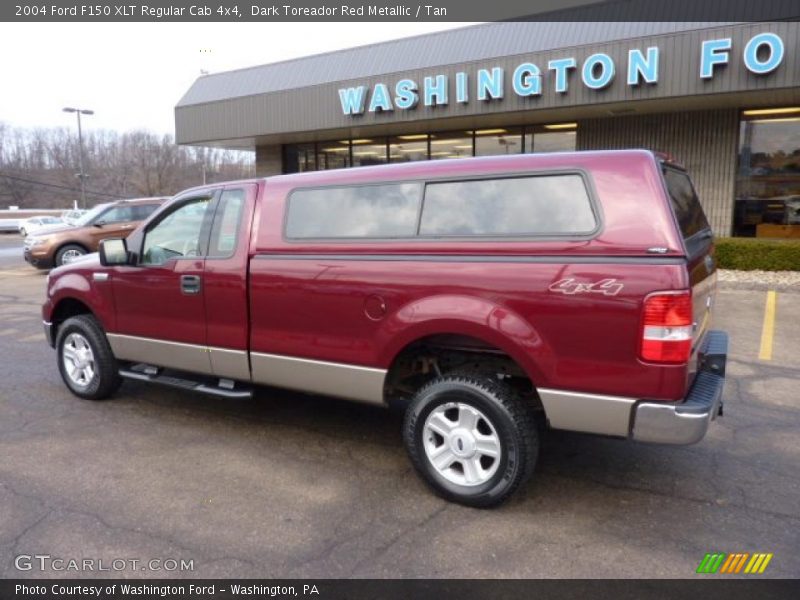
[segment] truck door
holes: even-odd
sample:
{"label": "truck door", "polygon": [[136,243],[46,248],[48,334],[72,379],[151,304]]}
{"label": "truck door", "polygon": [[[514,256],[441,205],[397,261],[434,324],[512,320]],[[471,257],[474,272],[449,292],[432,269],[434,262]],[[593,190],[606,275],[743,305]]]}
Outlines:
{"label": "truck door", "polygon": [[214,210],[214,193],[182,198],[153,221],[145,230],[137,264],[133,266],[119,267],[111,274],[117,318],[117,331],[108,337],[118,358],[208,374],[210,366],[206,344],[206,321],[204,283],[204,267]]}
{"label": "truck door", "polygon": [[238,184],[223,189],[216,206],[204,270],[204,288],[208,351],[212,372],[215,376],[245,381],[250,380],[250,371],[248,351],[249,329],[247,282],[250,232],[257,190],[257,184]]}

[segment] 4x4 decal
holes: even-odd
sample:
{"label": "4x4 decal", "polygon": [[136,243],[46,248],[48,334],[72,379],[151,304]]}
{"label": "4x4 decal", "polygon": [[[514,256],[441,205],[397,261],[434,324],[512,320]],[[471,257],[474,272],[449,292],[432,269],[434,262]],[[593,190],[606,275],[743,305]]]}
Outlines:
{"label": "4x4 decal", "polygon": [[571,295],[582,293],[599,293],[608,296],[614,296],[624,289],[624,285],[620,283],[615,279],[605,279],[595,282],[583,283],[577,282],[572,278],[567,278],[558,281],[550,285],[548,289],[551,291]]}

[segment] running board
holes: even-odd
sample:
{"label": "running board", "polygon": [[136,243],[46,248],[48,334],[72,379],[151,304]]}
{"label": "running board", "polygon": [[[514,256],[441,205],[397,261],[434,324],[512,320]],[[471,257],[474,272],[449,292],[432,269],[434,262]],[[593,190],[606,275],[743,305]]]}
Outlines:
{"label": "running board", "polygon": [[213,385],[190,379],[161,374],[159,369],[147,366],[144,370],[137,370],[126,368],[119,369],[119,375],[124,378],[152,383],[229,399],[249,399],[253,397],[253,390],[248,388],[242,389],[233,389],[235,382],[225,379],[220,379],[218,385]]}

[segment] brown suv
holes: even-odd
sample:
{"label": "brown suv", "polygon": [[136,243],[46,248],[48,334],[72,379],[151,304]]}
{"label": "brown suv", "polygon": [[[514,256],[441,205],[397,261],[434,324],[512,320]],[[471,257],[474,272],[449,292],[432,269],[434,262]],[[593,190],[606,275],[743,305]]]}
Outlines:
{"label": "brown suv", "polygon": [[98,205],[82,216],[75,226],[70,226],[44,231],[39,234],[29,235],[24,241],[24,257],[26,261],[37,268],[46,269],[65,264],[85,254],[97,251],[99,243],[103,239],[124,237],[158,208],[168,198],[144,198],[146,199],[124,200]]}

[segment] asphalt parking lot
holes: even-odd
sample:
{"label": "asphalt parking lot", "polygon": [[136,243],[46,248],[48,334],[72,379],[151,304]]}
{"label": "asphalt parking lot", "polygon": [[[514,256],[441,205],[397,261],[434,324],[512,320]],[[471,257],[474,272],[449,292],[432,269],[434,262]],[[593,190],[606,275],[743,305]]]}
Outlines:
{"label": "asphalt parking lot", "polygon": [[67,392],[58,375],[54,353],[44,342],[39,313],[46,276],[22,263],[19,236],[0,236],[0,561],[0,577],[42,577],[41,570],[17,571],[15,556],[43,554],[65,559],[192,560],[193,571],[145,571],[127,568],[120,573],[46,572],[48,576],[241,577],[437,577],[470,578],[595,577],[720,577],[693,574],[707,552],[769,552],[775,555],[763,577],[796,577],[800,572],[800,393],[798,292],[778,291],[772,358],[759,360],[766,291],[724,288],[717,299],[716,326],[729,331],[731,340],[724,417],[715,422],[705,440],[692,447],[663,447],[557,432],[547,434],[534,480],[501,509],[475,510],[446,503],[432,495],[412,471],[401,444],[399,414],[341,401],[264,388],[253,401],[228,401],[127,382],[114,400],[96,403],[79,400]]}

